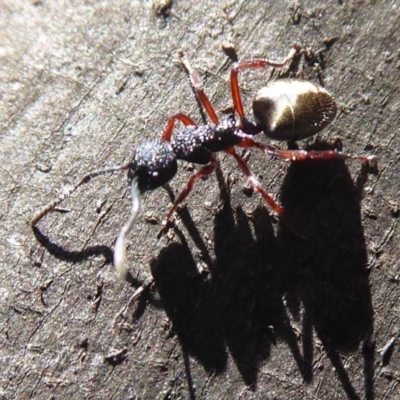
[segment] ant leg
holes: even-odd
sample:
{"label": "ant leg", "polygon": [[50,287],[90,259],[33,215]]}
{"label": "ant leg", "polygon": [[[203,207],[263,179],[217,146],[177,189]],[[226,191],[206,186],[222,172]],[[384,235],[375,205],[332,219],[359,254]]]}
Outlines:
{"label": "ant leg", "polygon": [[94,178],[103,175],[110,174],[124,170],[129,169],[130,167],[130,163],[121,167],[115,167],[107,169],[100,170],[94,171],[84,176],[79,182],[69,189],[65,190],[59,197],[58,199],[50,203],[41,210],[36,213],[30,223],[30,225],[33,229],[41,219],[47,214],[55,209],[60,203],[66,199],[71,195],[81,186],[89,182]]}
{"label": "ant leg", "polygon": [[265,59],[263,60],[253,60],[246,62],[239,63],[232,68],[230,77],[232,98],[234,103],[234,107],[240,118],[244,120],[245,115],[240,93],[238,81],[238,75],[240,71],[247,69],[266,68],[264,67],[282,68],[291,63],[293,59],[300,50],[302,48],[297,44],[295,44],[285,59],[281,61],[274,61]]}
{"label": "ant leg", "polygon": [[240,168],[246,177],[249,183],[253,186],[255,190],[261,194],[263,198],[271,207],[275,212],[281,215],[284,214],[284,209],[277,203],[273,199],[262,187],[260,183],[256,178],[244,160],[238,155],[233,147],[232,147],[225,151],[234,157],[238,164]]}
{"label": "ant leg", "polygon": [[267,154],[287,161],[323,160],[341,159],[344,160],[349,159],[362,161],[366,163],[375,162],[377,157],[373,156],[367,156],[349,155],[341,153],[337,151],[331,150],[314,151],[314,150],[309,151],[303,150],[283,150],[257,142],[250,138],[244,138],[242,142],[237,146],[246,148],[251,147],[255,147],[262,150]]}
{"label": "ant leg", "polygon": [[332,150],[313,151],[299,150],[286,150],[272,149],[274,150],[268,149],[266,153],[288,161],[294,161],[317,160],[326,160],[339,159],[346,160],[348,159],[361,161],[365,163],[375,162],[377,157],[373,156],[366,156],[350,155],[342,153]]}
{"label": "ant leg", "polygon": [[167,216],[167,221],[169,221],[173,213],[176,209],[179,204],[188,196],[192,189],[196,181],[201,178],[209,175],[216,169],[217,161],[215,156],[213,153],[211,162],[201,168],[195,173],[190,177],[189,181],[186,186],[182,191],[175,201],[172,207]]}
{"label": "ant leg", "polygon": [[137,177],[132,179],[131,186],[131,199],[132,203],[131,212],[130,216],[127,222],[122,228],[118,236],[115,244],[114,257],[114,265],[121,279],[127,280],[128,275],[128,271],[126,265],[126,238],[133,226],[135,222],[137,216],[140,212],[141,208],[140,195],[140,190],[139,190]]}
{"label": "ant leg", "polygon": [[207,113],[210,118],[215,125],[219,125],[219,119],[210,101],[204,91],[202,87],[202,82],[199,76],[196,71],[192,68],[190,64],[182,52],[180,54],[181,61],[186,70],[189,75],[191,83],[200,101]]}
{"label": "ant leg", "polygon": [[185,126],[195,126],[196,124],[192,119],[184,114],[180,113],[176,113],[178,114],[173,115],[169,120],[166,128],[162,136],[162,140],[169,142],[171,139],[173,130],[176,120],[178,120],[182,122]]}

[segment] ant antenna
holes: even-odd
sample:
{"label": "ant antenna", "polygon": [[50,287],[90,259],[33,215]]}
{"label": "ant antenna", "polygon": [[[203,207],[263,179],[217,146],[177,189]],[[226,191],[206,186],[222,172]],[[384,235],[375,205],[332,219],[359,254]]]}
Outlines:
{"label": "ant antenna", "polygon": [[131,198],[132,202],[131,213],[128,222],[123,226],[118,235],[115,246],[114,255],[114,265],[119,275],[123,280],[127,280],[128,275],[128,271],[126,267],[126,238],[133,226],[135,222],[137,216],[140,212],[141,208],[140,195],[141,193],[138,186],[138,179],[135,175],[131,182]]}
{"label": "ant antenna", "polygon": [[29,224],[33,229],[41,219],[47,214],[55,209],[61,202],[65,200],[69,197],[81,186],[89,182],[94,178],[100,176],[117,172],[128,169],[130,168],[131,164],[130,163],[121,167],[115,167],[94,171],[86,175],[76,184],[72,187],[66,190],[60,195],[58,199],[50,203],[41,210],[36,213]]}

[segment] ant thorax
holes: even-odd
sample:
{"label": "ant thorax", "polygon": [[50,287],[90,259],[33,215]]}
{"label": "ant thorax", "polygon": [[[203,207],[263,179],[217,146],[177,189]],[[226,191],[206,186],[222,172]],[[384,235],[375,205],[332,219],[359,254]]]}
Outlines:
{"label": "ant thorax", "polygon": [[210,124],[191,126],[187,126],[180,130],[176,130],[171,139],[171,145],[178,159],[202,165],[208,164],[212,158],[212,153],[222,151],[232,146],[239,144],[242,140],[240,129],[236,126],[236,122],[232,115],[221,121],[217,126]]}

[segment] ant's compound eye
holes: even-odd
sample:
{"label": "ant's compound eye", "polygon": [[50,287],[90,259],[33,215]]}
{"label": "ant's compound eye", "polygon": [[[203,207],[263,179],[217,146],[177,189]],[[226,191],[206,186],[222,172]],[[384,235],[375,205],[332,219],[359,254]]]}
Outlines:
{"label": "ant's compound eye", "polygon": [[259,91],[253,102],[253,112],[258,124],[260,125],[266,135],[271,139],[285,141],[293,141],[307,138],[319,132],[333,120],[336,115],[337,109],[336,103],[328,91],[308,81],[285,79],[273,81]]}
{"label": "ant's compound eye", "polygon": [[153,190],[168,183],[173,178],[177,171],[177,162],[175,153],[169,143],[161,140],[154,140],[145,143],[137,148],[135,155],[132,161],[128,176],[131,181],[136,176],[138,180],[138,186],[141,193],[146,191]]}

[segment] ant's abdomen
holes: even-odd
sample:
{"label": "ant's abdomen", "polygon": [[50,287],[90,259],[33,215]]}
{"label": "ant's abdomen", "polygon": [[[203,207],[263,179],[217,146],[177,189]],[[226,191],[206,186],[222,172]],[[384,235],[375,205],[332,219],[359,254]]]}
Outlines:
{"label": "ant's abdomen", "polygon": [[272,81],[271,83],[259,90],[253,102],[253,112],[256,120],[266,135],[271,139],[283,141],[294,141],[307,138],[319,132],[329,124],[336,117],[337,108],[336,103],[329,92],[322,88],[312,83],[307,81],[287,79]]}

